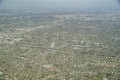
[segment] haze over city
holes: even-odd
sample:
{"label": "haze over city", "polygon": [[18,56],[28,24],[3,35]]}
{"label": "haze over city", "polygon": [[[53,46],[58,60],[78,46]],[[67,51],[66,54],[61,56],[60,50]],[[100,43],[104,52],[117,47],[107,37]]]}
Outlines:
{"label": "haze over city", "polygon": [[0,0],[0,11],[17,11],[15,10],[20,11],[34,11],[32,10],[37,11],[35,10],[44,11],[95,11],[93,12],[98,11],[114,11],[118,10],[116,11],[120,10],[119,1],[120,0]]}
{"label": "haze over city", "polygon": [[120,0],[0,0],[0,80],[120,80]]}

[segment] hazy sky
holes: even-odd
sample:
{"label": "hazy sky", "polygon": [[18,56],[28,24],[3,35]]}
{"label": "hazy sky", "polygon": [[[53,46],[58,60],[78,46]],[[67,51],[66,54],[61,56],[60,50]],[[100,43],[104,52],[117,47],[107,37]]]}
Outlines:
{"label": "hazy sky", "polygon": [[14,10],[12,11],[17,10],[46,10],[44,11],[51,10],[80,10],[78,11],[87,10],[113,10],[117,9],[115,10],[119,9],[120,5],[119,7],[117,0],[0,0],[0,9],[3,10],[12,10],[10,11]]}

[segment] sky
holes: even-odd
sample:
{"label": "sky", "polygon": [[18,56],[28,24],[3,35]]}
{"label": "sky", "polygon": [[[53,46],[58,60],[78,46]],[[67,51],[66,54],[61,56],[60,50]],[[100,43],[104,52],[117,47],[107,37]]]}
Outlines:
{"label": "sky", "polygon": [[0,10],[8,10],[12,11],[17,10],[23,10],[27,11],[25,10],[29,11],[30,9],[30,11],[34,10],[45,11],[50,10],[48,11],[52,10],[56,11],[63,10],[67,11],[68,10],[75,11],[73,10],[78,11],[105,11],[110,10],[108,11],[112,10],[110,11],[115,10],[120,10],[120,7],[118,3],[119,0],[0,0]]}

